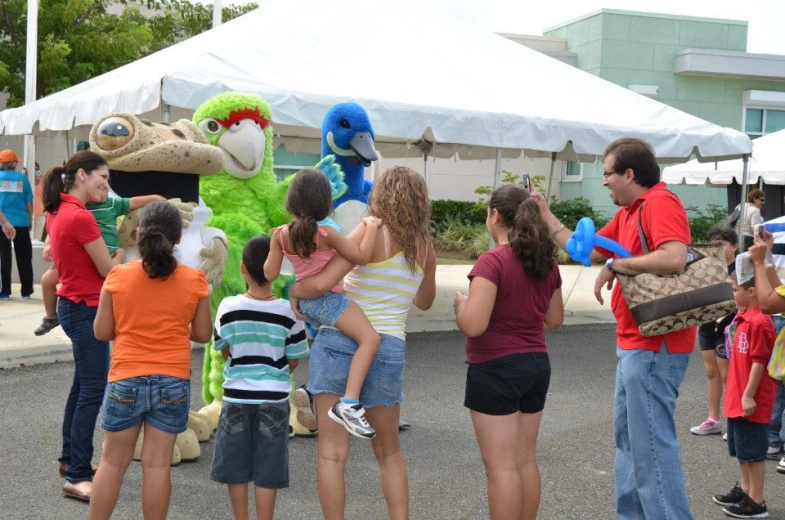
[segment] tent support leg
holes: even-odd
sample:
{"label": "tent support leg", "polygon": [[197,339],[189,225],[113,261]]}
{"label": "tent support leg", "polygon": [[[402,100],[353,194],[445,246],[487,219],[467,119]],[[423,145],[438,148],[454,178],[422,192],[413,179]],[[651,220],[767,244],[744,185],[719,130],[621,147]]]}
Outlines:
{"label": "tent support leg", "polygon": [[749,154],[745,154],[743,157],[742,190],[740,206],[740,217],[738,221],[738,251],[742,252],[744,247],[743,228],[745,220],[746,202],[748,193],[749,171]]}
{"label": "tent support leg", "polygon": [[161,106],[162,108],[162,121],[167,123],[170,122],[170,106],[167,104],[162,102]]}
{"label": "tent support leg", "polygon": [[552,184],[554,173],[557,153],[553,151],[551,158],[550,172],[549,174],[548,185],[546,193],[546,202],[549,206],[551,199],[551,192]]}
{"label": "tent support leg", "polygon": [[424,153],[423,158],[423,173],[426,185],[427,187],[428,181],[428,176],[427,169],[428,169],[427,165],[428,155]]}
{"label": "tent support leg", "polygon": [[[497,147],[496,152],[495,166],[494,173],[494,178],[493,189],[495,190],[501,183],[501,162],[502,156],[501,149]],[[491,237],[489,244],[489,250],[496,246],[492,238]]]}

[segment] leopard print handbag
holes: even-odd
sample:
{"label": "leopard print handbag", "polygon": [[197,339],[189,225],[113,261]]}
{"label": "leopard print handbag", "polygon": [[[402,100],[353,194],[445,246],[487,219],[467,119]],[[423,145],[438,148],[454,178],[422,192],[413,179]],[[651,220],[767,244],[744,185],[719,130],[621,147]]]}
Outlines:
{"label": "leopard print handbag", "polygon": [[[642,336],[656,336],[689,328],[724,317],[736,308],[722,244],[690,244],[688,250],[688,261],[684,271],[671,275],[659,275],[644,273],[632,276],[616,274],[623,294]],[[649,250],[641,219],[643,204],[639,212],[638,229],[644,254],[648,254]]]}

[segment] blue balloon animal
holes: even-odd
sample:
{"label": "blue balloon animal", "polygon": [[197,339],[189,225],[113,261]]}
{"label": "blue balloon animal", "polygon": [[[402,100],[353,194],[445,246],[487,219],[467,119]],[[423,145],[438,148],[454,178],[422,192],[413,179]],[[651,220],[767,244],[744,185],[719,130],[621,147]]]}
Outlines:
{"label": "blue balloon animal", "polygon": [[632,257],[631,253],[628,251],[617,242],[603,236],[597,235],[594,222],[588,217],[584,217],[578,223],[572,235],[568,240],[566,244],[566,250],[572,259],[587,267],[591,265],[590,257],[592,250],[596,247],[600,247],[610,251],[622,258]]}
{"label": "blue balloon animal", "polygon": [[785,232],[785,222],[780,222],[778,223],[766,223],[765,226],[766,231],[770,233]]}

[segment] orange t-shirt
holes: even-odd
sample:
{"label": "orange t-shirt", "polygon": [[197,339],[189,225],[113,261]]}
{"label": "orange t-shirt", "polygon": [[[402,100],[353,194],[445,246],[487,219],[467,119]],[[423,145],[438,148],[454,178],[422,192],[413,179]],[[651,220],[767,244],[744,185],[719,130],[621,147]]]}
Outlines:
{"label": "orange t-shirt", "polygon": [[103,286],[111,295],[115,327],[115,339],[108,379],[109,382],[140,376],[159,375],[190,379],[191,367],[191,348],[189,336],[189,326],[193,319],[198,302],[210,294],[204,272],[184,265],[178,265],[174,273],[165,280],[148,278],[139,260],[114,267],[107,276]]}

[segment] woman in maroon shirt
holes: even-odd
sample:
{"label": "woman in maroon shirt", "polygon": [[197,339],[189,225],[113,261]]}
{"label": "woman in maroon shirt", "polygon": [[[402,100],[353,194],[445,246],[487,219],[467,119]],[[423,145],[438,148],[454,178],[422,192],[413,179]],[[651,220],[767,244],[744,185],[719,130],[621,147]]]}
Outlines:
{"label": "woman in maroon shirt", "polygon": [[535,202],[526,190],[517,185],[507,185],[494,190],[489,203],[486,225],[497,246],[480,257],[469,275],[470,285],[469,296],[457,292],[454,305],[458,327],[467,335],[466,350],[469,365],[464,405],[469,408],[487,474],[490,518],[536,519],[540,499],[540,476],[535,455],[535,446],[551,374],[544,332],[560,326],[564,317],[560,275],[556,259],[557,248]]}
{"label": "woman in maroon shirt", "polygon": [[72,343],[75,365],[74,377],[66,405],[63,423],[63,447],[60,459],[60,474],[66,478],[62,491],[65,496],[89,501],[92,485],[93,434],[107,380],[110,353],[109,343],[95,339],[93,327],[103,280],[113,266],[124,261],[124,252],[119,248],[111,258],[93,214],[85,206],[86,202],[103,202],[108,194],[109,169],[105,160],[94,152],[82,151],[73,155],[63,167],[54,167],[47,172],[43,181],[44,208],[48,214],[47,229],[50,239],[52,256],[59,275],[60,285],[57,312],[60,323]]}

